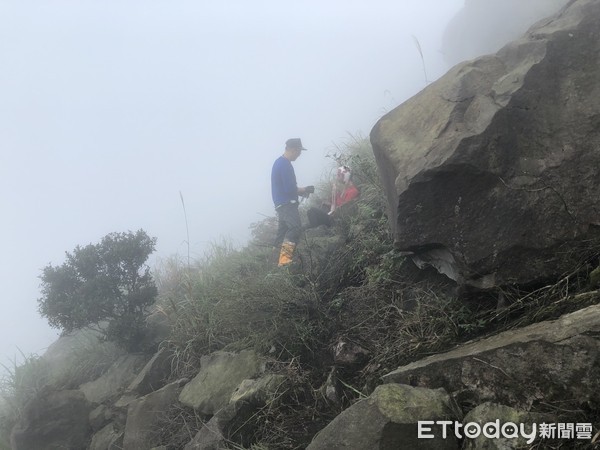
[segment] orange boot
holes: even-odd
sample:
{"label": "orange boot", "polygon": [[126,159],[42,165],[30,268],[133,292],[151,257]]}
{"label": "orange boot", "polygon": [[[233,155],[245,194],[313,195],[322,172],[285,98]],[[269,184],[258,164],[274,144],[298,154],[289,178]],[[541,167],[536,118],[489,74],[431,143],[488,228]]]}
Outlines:
{"label": "orange boot", "polygon": [[285,266],[291,263],[292,261],[293,254],[296,244],[288,241],[286,241],[282,244],[280,253],[279,258],[278,266],[281,267]]}

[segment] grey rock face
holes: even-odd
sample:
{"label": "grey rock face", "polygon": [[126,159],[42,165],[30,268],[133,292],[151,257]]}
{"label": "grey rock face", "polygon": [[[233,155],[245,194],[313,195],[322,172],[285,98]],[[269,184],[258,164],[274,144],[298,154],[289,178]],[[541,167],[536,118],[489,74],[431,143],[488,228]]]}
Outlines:
{"label": "grey rock face", "polygon": [[256,380],[244,379],[233,393],[228,404],[222,408],[203,426],[189,443],[185,446],[185,450],[218,450],[225,447],[227,430],[233,427],[237,428],[249,419],[255,413],[257,409],[275,400],[276,396],[283,393],[288,385],[286,377],[282,375],[268,374]]}
{"label": "grey rock face", "polygon": [[111,420],[113,415],[111,410],[105,405],[100,405],[90,412],[89,418],[89,422],[91,426],[94,431],[98,431],[106,426]]}
{"label": "grey rock face", "polygon": [[170,373],[171,354],[165,349],[160,349],[150,360],[138,374],[128,387],[127,391],[144,395],[158,389],[164,385],[164,381]]}
{"label": "grey rock face", "polygon": [[203,414],[212,415],[229,403],[232,394],[244,379],[254,378],[264,371],[264,362],[252,351],[243,351],[239,353],[216,352],[201,358],[201,369],[197,376],[186,385],[181,393],[179,399],[184,405],[194,408]]}
{"label": "grey rock face", "polygon": [[43,449],[47,450],[62,449],[79,449],[86,448],[92,431],[88,419],[92,406],[86,399],[83,393],[78,390],[67,390],[65,391],[48,391],[42,392],[27,405],[20,420],[14,427],[11,434],[11,449],[16,450],[24,450]]}
{"label": "grey rock face", "polygon": [[118,358],[108,371],[96,380],[81,385],[80,388],[90,402],[101,403],[112,397],[118,396],[135,378],[138,371],[144,366],[146,359],[144,356],[140,355],[127,354]]}
{"label": "grey rock face", "polygon": [[513,283],[530,283],[565,272],[580,258],[579,248],[586,240],[600,238],[600,185],[596,168],[600,166],[600,86],[600,3],[592,0],[576,0],[559,14],[530,29],[524,37],[507,45],[496,54],[458,65],[440,79],[381,119],[371,132],[371,142],[385,187],[396,244],[400,250],[414,252],[416,261],[429,263],[460,283],[484,287]]}
{"label": "grey rock face", "polygon": [[90,446],[88,450],[118,450],[123,448],[123,439],[124,433],[117,428],[114,423],[109,423],[95,434],[92,438]]}
{"label": "grey rock face", "polygon": [[554,401],[571,402],[577,405],[593,404],[600,401],[600,352],[600,305],[595,305],[567,315],[556,320],[538,323],[518,330],[504,332],[492,337],[464,345],[444,354],[435,355],[399,368],[384,377],[385,382],[402,383],[431,388],[444,388],[462,404],[478,405],[488,401],[509,405],[518,409],[528,410],[539,401],[550,403]]}
{"label": "grey rock face", "polygon": [[176,402],[181,389],[179,382],[174,382],[157,391],[153,392],[130,403],[128,409],[123,444],[123,448],[134,450],[144,450],[152,447],[156,442],[157,423],[163,418],[171,406]]}

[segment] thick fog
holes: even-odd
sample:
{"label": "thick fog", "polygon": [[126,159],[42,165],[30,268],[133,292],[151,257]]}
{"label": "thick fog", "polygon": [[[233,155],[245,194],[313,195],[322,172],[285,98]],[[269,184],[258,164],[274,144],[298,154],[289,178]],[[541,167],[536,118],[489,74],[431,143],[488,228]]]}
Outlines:
{"label": "thick fog", "polygon": [[[300,137],[308,149],[295,164],[299,184],[316,184],[330,163],[326,155],[352,135],[367,135],[378,118],[426,86],[426,81],[438,78],[463,56],[495,50],[504,38],[495,37],[486,48],[472,45],[484,43],[481,20],[504,30],[517,19],[519,9],[527,10],[527,22],[533,22],[525,1],[471,0],[466,3],[487,5],[462,14],[463,0],[353,0],[286,2],[282,1],[114,0],[0,0],[0,176],[3,219],[0,223],[2,288],[0,326],[0,362],[5,364],[20,352],[41,354],[57,335],[38,315],[39,276],[45,264],[62,264],[65,251],[100,240],[106,233],[141,229],[159,239],[154,261],[187,253],[186,229],[180,191],[186,203],[192,257],[201,257],[209,244],[222,238],[241,246],[249,236],[248,225],[274,213],[270,197],[269,177],[272,161],[282,153],[286,138]],[[491,5],[512,4],[511,18],[501,23],[485,21],[497,16]]]}
{"label": "thick fog", "polygon": [[450,65],[454,65],[462,61],[471,59],[481,55],[495,52],[507,43],[525,33],[532,24],[552,14],[557,11],[569,1],[567,0],[466,0],[464,6],[449,23],[444,33],[441,48],[445,61]]}

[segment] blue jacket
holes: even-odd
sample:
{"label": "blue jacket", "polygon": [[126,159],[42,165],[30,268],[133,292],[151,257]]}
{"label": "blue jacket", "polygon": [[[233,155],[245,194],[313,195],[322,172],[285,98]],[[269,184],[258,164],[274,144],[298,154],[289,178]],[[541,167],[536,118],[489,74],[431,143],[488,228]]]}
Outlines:
{"label": "blue jacket", "polygon": [[271,182],[272,196],[275,207],[292,202],[298,202],[297,184],[294,170],[291,161],[281,155],[273,164],[271,175]]}

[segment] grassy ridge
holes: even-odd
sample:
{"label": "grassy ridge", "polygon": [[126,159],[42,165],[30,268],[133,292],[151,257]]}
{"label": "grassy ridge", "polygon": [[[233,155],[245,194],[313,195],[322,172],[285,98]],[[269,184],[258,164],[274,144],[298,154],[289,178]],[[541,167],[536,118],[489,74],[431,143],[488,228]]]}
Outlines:
{"label": "grassy ridge", "polygon": [[[353,139],[332,158],[350,166],[353,171],[353,180],[362,193],[358,200],[341,208],[336,214],[334,226],[329,229],[307,230],[298,246],[297,261],[291,269],[282,270],[275,267],[271,241],[275,235],[275,220],[267,219],[253,226],[253,239],[245,248],[235,249],[225,243],[215,245],[206,259],[191,266],[173,261],[158,279],[161,290],[161,302],[165,311],[177,317],[171,336],[165,343],[176,355],[173,377],[192,376],[198,371],[200,356],[219,349],[234,350],[252,347],[269,358],[271,371],[279,371],[294,380],[293,386],[279,401],[279,405],[271,405],[238,430],[231,431],[232,444],[254,445],[258,448],[304,448],[314,433],[358,398],[369,393],[379,382],[380,376],[402,363],[447,347],[457,340],[465,330],[464,321],[470,319],[470,311],[456,301],[452,287],[441,277],[426,277],[409,262],[394,253],[386,213],[385,200],[369,142],[365,139]],[[353,367],[336,367],[334,375],[341,397],[336,402],[326,398],[321,387],[334,368],[333,348],[341,341],[353,343],[369,354],[368,359]],[[324,180],[313,200],[302,208],[314,207],[329,196],[329,180]],[[182,412],[177,410],[172,426],[173,430],[193,417],[182,418]]]}

